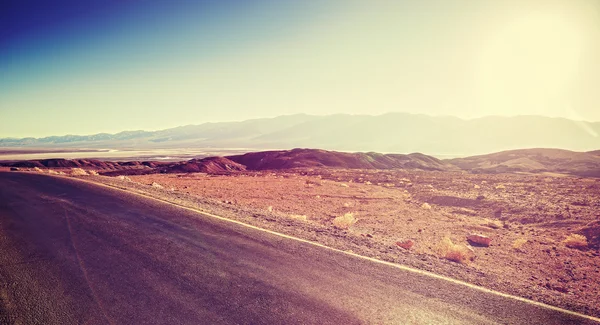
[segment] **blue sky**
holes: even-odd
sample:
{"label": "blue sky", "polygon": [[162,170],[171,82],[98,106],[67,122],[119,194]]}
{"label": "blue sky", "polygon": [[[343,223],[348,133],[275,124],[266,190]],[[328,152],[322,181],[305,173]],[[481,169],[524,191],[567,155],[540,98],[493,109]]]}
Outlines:
{"label": "blue sky", "polygon": [[596,1],[466,1],[378,1],[328,0],[304,1],[157,1],[59,1],[10,1],[0,9],[0,137],[15,137],[97,133],[139,129],[151,130],[212,121],[227,121],[298,113],[321,114],[380,114],[392,111],[400,111],[471,118],[480,116],[532,114],[600,121],[600,61],[600,4]]}

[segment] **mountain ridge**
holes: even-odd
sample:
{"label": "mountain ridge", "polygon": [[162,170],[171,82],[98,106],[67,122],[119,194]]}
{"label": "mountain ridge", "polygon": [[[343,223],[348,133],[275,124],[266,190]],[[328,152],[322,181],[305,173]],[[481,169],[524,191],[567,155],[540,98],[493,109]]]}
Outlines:
{"label": "mountain ridge", "polygon": [[114,134],[102,133],[87,136],[77,135],[55,136],[40,138],[0,138],[0,147],[81,148],[145,149],[184,148],[248,148],[260,150],[304,147],[328,150],[396,153],[425,152],[438,155],[468,156],[524,148],[557,148],[578,151],[590,151],[600,149],[600,122],[587,122],[556,118],[528,115],[512,117],[490,116],[467,120],[449,116],[431,116],[420,114],[389,113],[381,115],[355,115],[341,114],[321,116],[302,114],[290,115],[233,122],[222,122],[183,126],[155,131],[125,131]]}

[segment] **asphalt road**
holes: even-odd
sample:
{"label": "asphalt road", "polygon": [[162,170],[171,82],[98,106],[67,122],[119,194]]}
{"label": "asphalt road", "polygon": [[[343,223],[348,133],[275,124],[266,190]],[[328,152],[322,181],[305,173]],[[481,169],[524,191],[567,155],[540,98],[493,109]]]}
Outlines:
{"label": "asphalt road", "polygon": [[33,174],[0,172],[0,323],[33,324],[597,324],[591,320],[419,274],[278,236],[121,191],[69,179]]}

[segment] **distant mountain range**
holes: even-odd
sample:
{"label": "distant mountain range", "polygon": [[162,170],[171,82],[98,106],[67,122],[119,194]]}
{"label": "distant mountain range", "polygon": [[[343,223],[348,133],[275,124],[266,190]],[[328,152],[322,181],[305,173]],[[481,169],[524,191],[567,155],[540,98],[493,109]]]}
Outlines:
{"label": "distant mountain range", "polygon": [[579,151],[589,151],[600,149],[600,122],[585,122],[566,119],[535,116],[502,117],[494,116],[467,120],[454,117],[418,115],[403,113],[390,113],[376,116],[362,115],[342,115],[316,116],[300,114],[235,122],[209,123],[191,125],[156,131],[127,131],[114,134],[105,133],[83,136],[77,135],[55,136],[40,138],[0,138],[0,147],[73,148],[149,149],[156,148],[237,148],[266,149],[285,149],[303,147],[345,151],[373,151],[389,153],[402,153],[421,152],[437,156],[465,156],[523,148],[558,148]]}

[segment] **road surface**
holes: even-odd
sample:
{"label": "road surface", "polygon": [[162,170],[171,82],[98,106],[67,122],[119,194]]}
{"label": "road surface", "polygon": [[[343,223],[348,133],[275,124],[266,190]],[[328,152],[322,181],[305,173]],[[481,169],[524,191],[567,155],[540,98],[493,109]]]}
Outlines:
{"label": "road surface", "polygon": [[455,283],[434,278],[232,223],[125,192],[70,179],[35,174],[0,172],[0,323],[33,324],[597,324],[592,320],[493,294]]}

